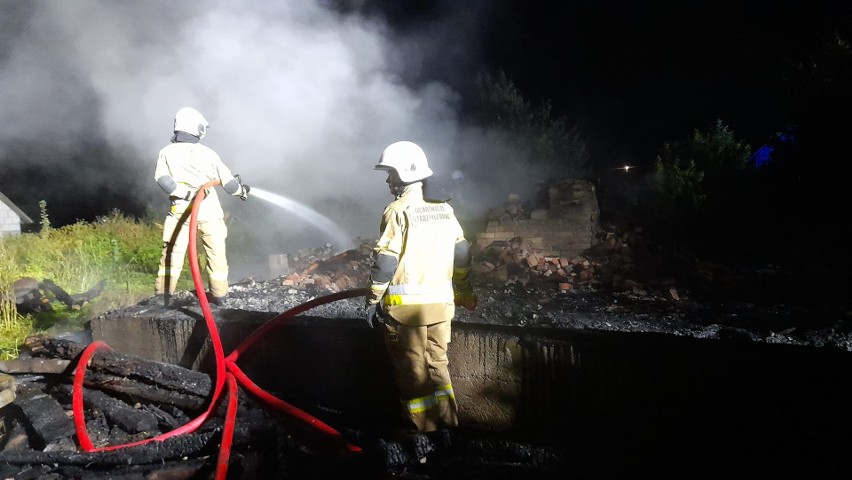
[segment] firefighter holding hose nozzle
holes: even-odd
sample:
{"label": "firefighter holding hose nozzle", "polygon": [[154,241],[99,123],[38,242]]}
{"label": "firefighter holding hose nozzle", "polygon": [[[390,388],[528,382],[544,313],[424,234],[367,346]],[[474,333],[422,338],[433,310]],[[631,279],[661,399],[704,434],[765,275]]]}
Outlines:
{"label": "firefighter holding hose nozzle", "polygon": [[448,368],[447,348],[451,338],[451,321],[455,315],[456,304],[472,309],[477,305],[469,277],[471,261],[470,247],[446,195],[438,198],[425,186],[432,173],[424,152],[416,143],[401,141],[388,145],[374,169],[387,171],[387,183],[395,200],[384,209],[380,226],[380,237],[373,250],[373,260],[370,277],[370,291],[366,299],[366,319],[369,326],[383,331],[384,343],[392,365],[403,411],[402,436],[413,436],[421,433],[436,437],[440,444],[448,444],[450,428],[458,426],[456,398]]}
{"label": "firefighter holding hose nozzle", "polygon": [[[246,200],[250,189],[249,185],[244,185],[238,175],[233,175],[214,150],[200,143],[208,128],[208,121],[195,108],[185,107],[178,110],[174,118],[174,134],[169,144],[160,150],[154,175],[154,179],[169,197],[170,210],[164,221],[162,254],[155,284],[155,301],[168,306],[169,298],[173,294],[184,263],[189,241],[189,225],[193,199],[201,187],[212,181],[218,181],[226,193]],[[227,228],[224,219],[224,213],[215,188],[208,188],[204,199],[198,207],[197,220],[198,231],[207,257],[206,271],[209,279],[209,301],[220,306],[228,296],[228,265],[226,255]]]}

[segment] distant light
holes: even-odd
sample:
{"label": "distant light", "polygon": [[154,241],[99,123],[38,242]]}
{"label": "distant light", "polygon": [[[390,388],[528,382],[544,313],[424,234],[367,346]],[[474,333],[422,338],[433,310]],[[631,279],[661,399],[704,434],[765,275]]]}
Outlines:
{"label": "distant light", "polygon": [[750,159],[753,160],[756,167],[760,167],[764,165],[769,163],[772,159],[772,155],[774,151],[774,147],[771,145],[764,145],[761,147],[750,156]]}
{"label": "distant light", "polygon": [[625,165],[622,167],[625,172],[625,173],[629,173],[629,169],[632,168],[632,167],[628,165]]}

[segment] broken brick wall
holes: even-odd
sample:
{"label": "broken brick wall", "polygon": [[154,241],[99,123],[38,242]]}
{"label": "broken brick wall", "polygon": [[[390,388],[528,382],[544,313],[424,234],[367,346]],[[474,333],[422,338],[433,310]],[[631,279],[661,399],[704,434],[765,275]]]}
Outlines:
{"label": "broken brick wall", "polygon": [[488,220],[485,231],[476,235],[476,247],[484,249],[490,246],[508,246],[511,241],[522,240],[524,248],[544,256],[575,257],[595,244],[597,235],[600,230],[599,216],[600,212],[594,184],[584,180],[567,180],[551,184],[547,191],[548,205],[544,208],[536,208],[529,210],[517,196],[511,195],[506,205],[501,209],[493,211]]}

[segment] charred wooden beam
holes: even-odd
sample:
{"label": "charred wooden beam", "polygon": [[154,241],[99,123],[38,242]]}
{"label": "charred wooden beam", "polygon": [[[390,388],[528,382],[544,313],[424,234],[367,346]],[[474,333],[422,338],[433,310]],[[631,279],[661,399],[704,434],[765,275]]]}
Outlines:
{"label": "charred wooden beam", "polygon": [[142,465],[185,457],[196,457],[203,452],[214,453],[219,435],[212,431],[188,434],[168,438],[164,440],[120,449],[97,452],[53,451],[13,450],[0,452],[0,463],[19,465],[49,464],[87,466],[92,469],[101,466],[128,465]]}
{"label": "charred wooden beam", "polygon": [[[99,390],[83,389],[83,395],[84,405],[90,408],[95,408],[101,411],[109,421],[117,425],[123,430],[129,433],[157,432],[159,423],[156,417],[150,412],[136,408]],[[72,389],[70,385],[59,386],[61,392],[70,396]]]}
{"label": "charred wooden beam", "polygon": [[69,294],[63,289],[56,284],[51,279],[46,279],[38,285],[42,288],[52,293],[56,299],[64,304],[70,308],[73,306],[73,300]]}
{"label": "charred wooden beam", "polygon": [[[171,364],[153,361],[130,355],[123,354],[105,349],[100,349],[91,359],[88,368],[120,376],[148,379],[152,382],[165,388],[182,391],[203,396],[209,394],[211,387],[210,375]],[[50,356],[72,360],[78,357],[87,346],[72,341],[61,339],[45,339],[42,343],[43,350],[39,351],[40,356]]]}
{"label": "charred wooden beam", "polygon": [[212,478],[210,474],[205,474],[204,470],[213,471],[206,459],[181,459],[170,462],[163,462],[152,465],[130,466],[112,466],[101,468],[94,466],[82,466],[57,464],[35,465],[8,465],[0,466],[0,478],[41,479],[60,479],[113,480],[117,479],[128,480],[186,480],[196,478]]}
{"label": "charred wooden beam", "polygon": [[142,405],[141,408],[150,413],[156,420],[159,427],[164,431],[173,430],[186,423],[190,420],[182,411],[172,408],[172,412],[177,411],[180,417],[183,421],[179,420],[176,416],[168,412],[163,408],[151,404],[149,405]]}
{"label": "charred wooden beam", "polygon": [[89,372],[86,376],[84,386],[128,395],[138,399],[158,403],[168,403],[184,409],[196,410],[205,406],[209,400],[206,394],[202,396],[161,387],[156,385],[152,385],[144,380],[129,378],[97,372]]}
{"label": "charred wooden beam", "polygon": [[72,436],[76,431],[72,420],[57,400],[50,396],[42,393],[29,397],[18,396],[15,403],[22,411],[34,432],[45,445],[63,438]]}
{"label": "charred wooden beam", "polygon": [[60,359],[38,358],[33,357],[25,358],[20,358],[3,361],[0,361],[0,372],[15,374],[24,373],[43,373],[58,374],[67,373],[71,364],[71,360]]}
{"label": "charred wooden beam", "polygon": [[[201,403],[210,395],[212,383],[209,375],[172,364],[153,361],[130,355],[122,354],[105,349],[101,349],[93,355],[87,367],[92,372],[87,374],[87,383],[104,388],[111,384],[115,386],[114,390],[129,393],[136,391],[143,395],[145,389],[158,390],[181,397],[201,399]],[[43,338],[38,340],[38,344],[32,347],[35,356],[71,360],[77,359],[87,346],[68,340]]]}

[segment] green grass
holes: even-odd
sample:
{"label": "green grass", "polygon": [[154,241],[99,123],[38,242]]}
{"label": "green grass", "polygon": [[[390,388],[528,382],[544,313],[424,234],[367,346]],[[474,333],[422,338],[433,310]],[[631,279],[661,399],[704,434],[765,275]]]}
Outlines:
{"label": "green grass", "polygon": [[19,346],[23,344],[26,338],[36,332],[34,327],[32,318],[19,315],[16,310],[14,301],[9,301],[9,297],[4,293],[0,306],[0,360],[5,360],[17,357],[19,352]]}
{"label": "green grass", "polygon": [[[59,228],[50,227],[43,205],[41,229],[38,233],[24,233],[20,235],[0,237],[0,341],[0,358],[15,358],[26,336],[83,329],[89,319],[113,309],[135,304],[152,295],[161,249],[162,225],[156,222],[139,220],[115,211],[92,222],[80,222]],[[71,295],[84,293],[101,281],[106,285],[104,291],[80,308],[70,308],[58,301],[51,301],[52,312],[43,312],[20,315],[16,310],[12,285],[18,278],[31,277],[39,281],[50,280]],[[190,275],[183,275],[176,287],[180,290],[194,289]]]}

